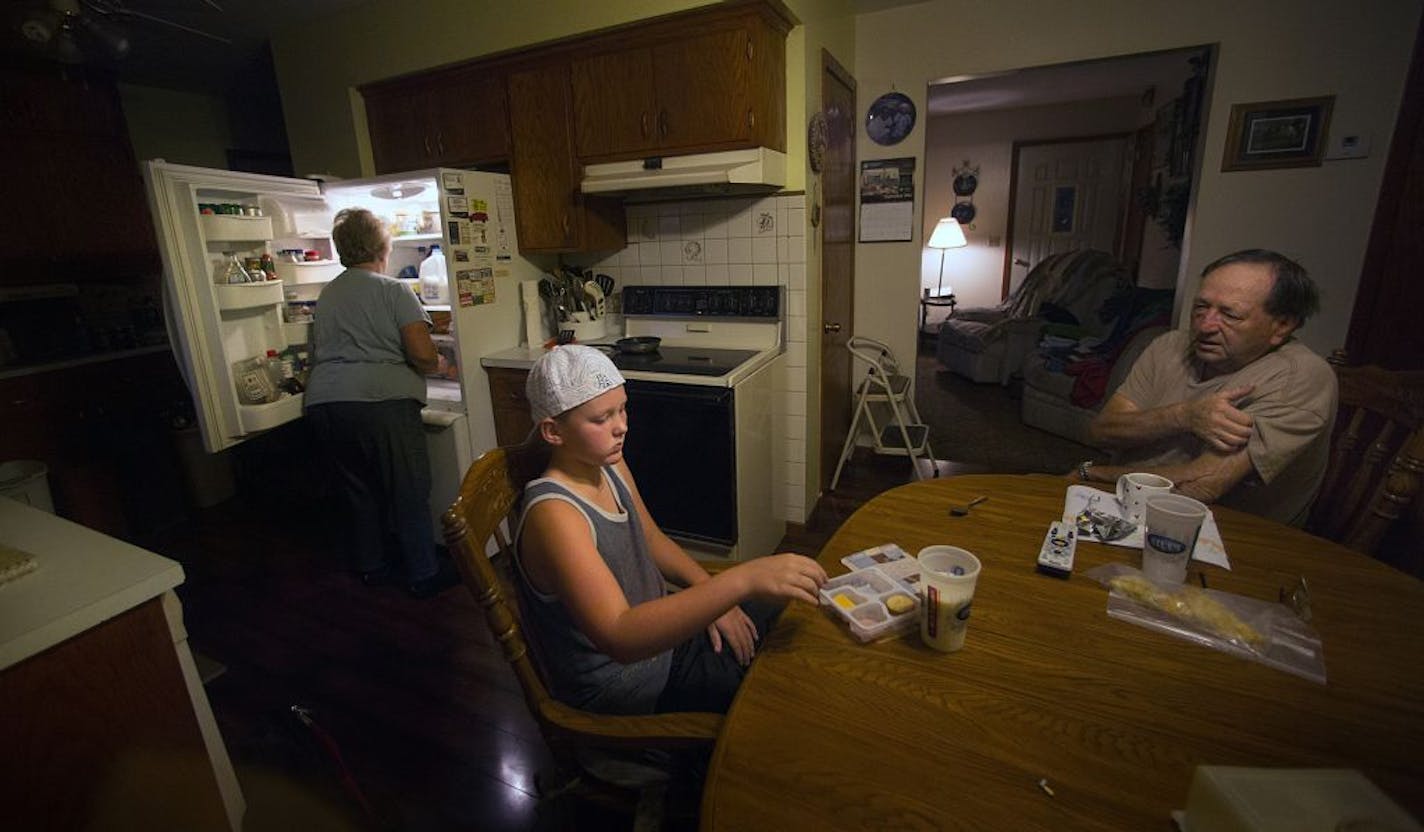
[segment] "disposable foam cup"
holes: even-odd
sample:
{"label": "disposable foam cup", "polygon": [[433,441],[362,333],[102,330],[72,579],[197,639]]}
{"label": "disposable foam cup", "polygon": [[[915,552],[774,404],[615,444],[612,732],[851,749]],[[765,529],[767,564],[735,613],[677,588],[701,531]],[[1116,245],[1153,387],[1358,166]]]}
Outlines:
{"label": "disposable foam cup", "polygon": [[918,553],[924,597],[921,607],[921,638],[929,647],[946,652],[955,652],[963,647],[975,589],[981,565],[976,556],[962,548],[945,545],[933,545],[923,549]]}
{"label": "disposable foam cup", "polygon": [[1185,579],[1188,565],[1203,523],[1209,511],[1206,505],[1194,499],[1179,495],[1151,496],[1146,503],[1142,571],[1147,578],[1160,583],[1180,583]]}

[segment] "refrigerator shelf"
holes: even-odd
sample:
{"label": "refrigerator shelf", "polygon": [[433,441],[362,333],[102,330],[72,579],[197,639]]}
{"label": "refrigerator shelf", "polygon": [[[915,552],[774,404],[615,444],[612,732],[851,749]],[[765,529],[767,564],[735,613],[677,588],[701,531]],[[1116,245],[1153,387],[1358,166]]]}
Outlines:
{"label": "refrigerator shelf", "polygon": [[338,261],[326,260],[324,261],[306,261],[298,263],[277,261],[275,265],[279,280],[296,284],[317,283],[329,282],[341,273],[345,269]]}
{"label": "refrigerator shelf", "polygon": [[395,235],[391,239],[393,245],[413,244],[424,242],[430,242],[443,243],[443,235],[440,233],[426,233],[424,234],[415,234]]}
{"label": "refrigerator shelf", "polygon": [[223,311],[246,309],[284,303],[283,283],[279,280],[259,283],[233,284],[214,284],[219,307]]}
{"label": "refrigerator shelf", "polygon": [[257,405],[239,405],[242,427],[246,434],[270,429],[300,417],[302,413],[304,395],[299,393],[294,395],[287,395],[275,402]]}
{"label": "refrigerator shelf", "polygon": [[264,216],[253,217],[249,216],[210,214],[201,214],[200,218],[205,239],[211,242],[246,241],[269,241],[273,235],[272,218]]}
{"label": "refrigerator shelf", "polygon": [[309,344],[311,340],[311,332],[312,324],[309,322],[300,322],[296,323],[286,322],[283,326],[284,337],[288,345]]}

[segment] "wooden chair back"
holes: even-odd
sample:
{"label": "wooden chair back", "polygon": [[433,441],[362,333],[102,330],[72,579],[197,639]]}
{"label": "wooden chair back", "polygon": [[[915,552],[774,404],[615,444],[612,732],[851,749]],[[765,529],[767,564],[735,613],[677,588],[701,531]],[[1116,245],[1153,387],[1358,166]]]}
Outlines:
{"label": "wooden chair back", "polygon": [[1306,529],[1357,550],[1379,557],[1378,547],[1396,521],[1407,515],[1420,487],[1420,477],[1424,470],[1424,372],[1388,371],[1375,366],[1336,368],[1339,390],[1339,404],[1326,474]]}
{"label": "wooden chair back", "polygon": [[[474,462],[465,475],[456,499],[442,517],[444,536],[465,584],[483,610],[490,629],[519,681],[530,711],[565,775],[588,774],[579,763],[579,749],[632,749],[711,747],[720,729],[723,715],[707,713],[677,713],[627,716],[590,713],[562,703],[550,694],[547,680],[525,635],[514,580],[514,555],[510,536],[516,527],[520,499],[525,484],[546,469],[549,448],[536,438],[523,445],[491,449]],[[493,539],[499,551],[492,557],[486,557],[486,545]],[[507,519],[509,533],[501,526]]]}

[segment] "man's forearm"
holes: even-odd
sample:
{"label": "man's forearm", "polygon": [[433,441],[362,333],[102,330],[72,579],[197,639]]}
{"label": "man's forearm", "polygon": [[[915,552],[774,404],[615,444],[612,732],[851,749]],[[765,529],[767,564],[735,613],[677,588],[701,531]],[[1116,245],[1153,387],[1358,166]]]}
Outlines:
{"label": "man's forearm", "polygon": [[1247,452],[1244,450],[1229,454],[1207,452],[1190,461],[1174,465],[1156,466],[1128,466],[1090,465],[1085,472],[1089,481],[1109,485],[1114,484],[1122,474],[1137,472],[1153,473],[1171,480],[1177,492],[1206,503],[1214,502],[1252,473],[1254,469]]}
{"label": "man's forearm", "polygon": [[1170,405],[1142,410],[1118,408],[1106,408],[1091,422],[1090,433],[1093,444],[1108,449],[1116,449],[1141,445],[1188,432],[1190,428],[1186,413],[1186,402],[1181,402]]}

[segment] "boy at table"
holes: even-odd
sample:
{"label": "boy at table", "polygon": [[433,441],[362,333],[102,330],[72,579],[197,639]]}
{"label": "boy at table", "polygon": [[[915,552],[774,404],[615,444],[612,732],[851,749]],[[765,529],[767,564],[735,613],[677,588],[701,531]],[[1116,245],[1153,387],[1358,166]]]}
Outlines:
{"label": "boy at table", "polygon": [[1078,479],[1108,483],[1132,471],[1156,473],[1173,481],[1178,492],[1205,502],[1216,502],[1295,526],[1303,524],[1324,476],[1337,402],[1337,382],[1330,365],[1292,336],[1319,307],[1318,289],[1300,265],[1276,252],[1252,249],[1229,254],[1206,266],[1192,307],[1190,329],[1169,331],[1155,339],[1133,365],[1126,380],[1094,420],[1090,431],[1095,445],[1117,451],[1117,466],[1098,466],[1087,460],[1077,468]]}
{"label": "boy at table", "polygon": [[[725,712],[755,651],[755,645],[785,600],[798,599],[814,604],[826,574],[814,560],[790,553],[752,559],[712,577],[659,527],[645,505],[621,451],[630,426],[623,378],[606,355],[592,347],[569,345],[556,348],[537,359],[525,387],[538,437],[552,448],[547,470],[526,486],[515,546],[519,589],[528,624],[540,648],[557,698],[586,710],[608,713],[691,711]],[[687,588],[668,593],[664,579]]]}

